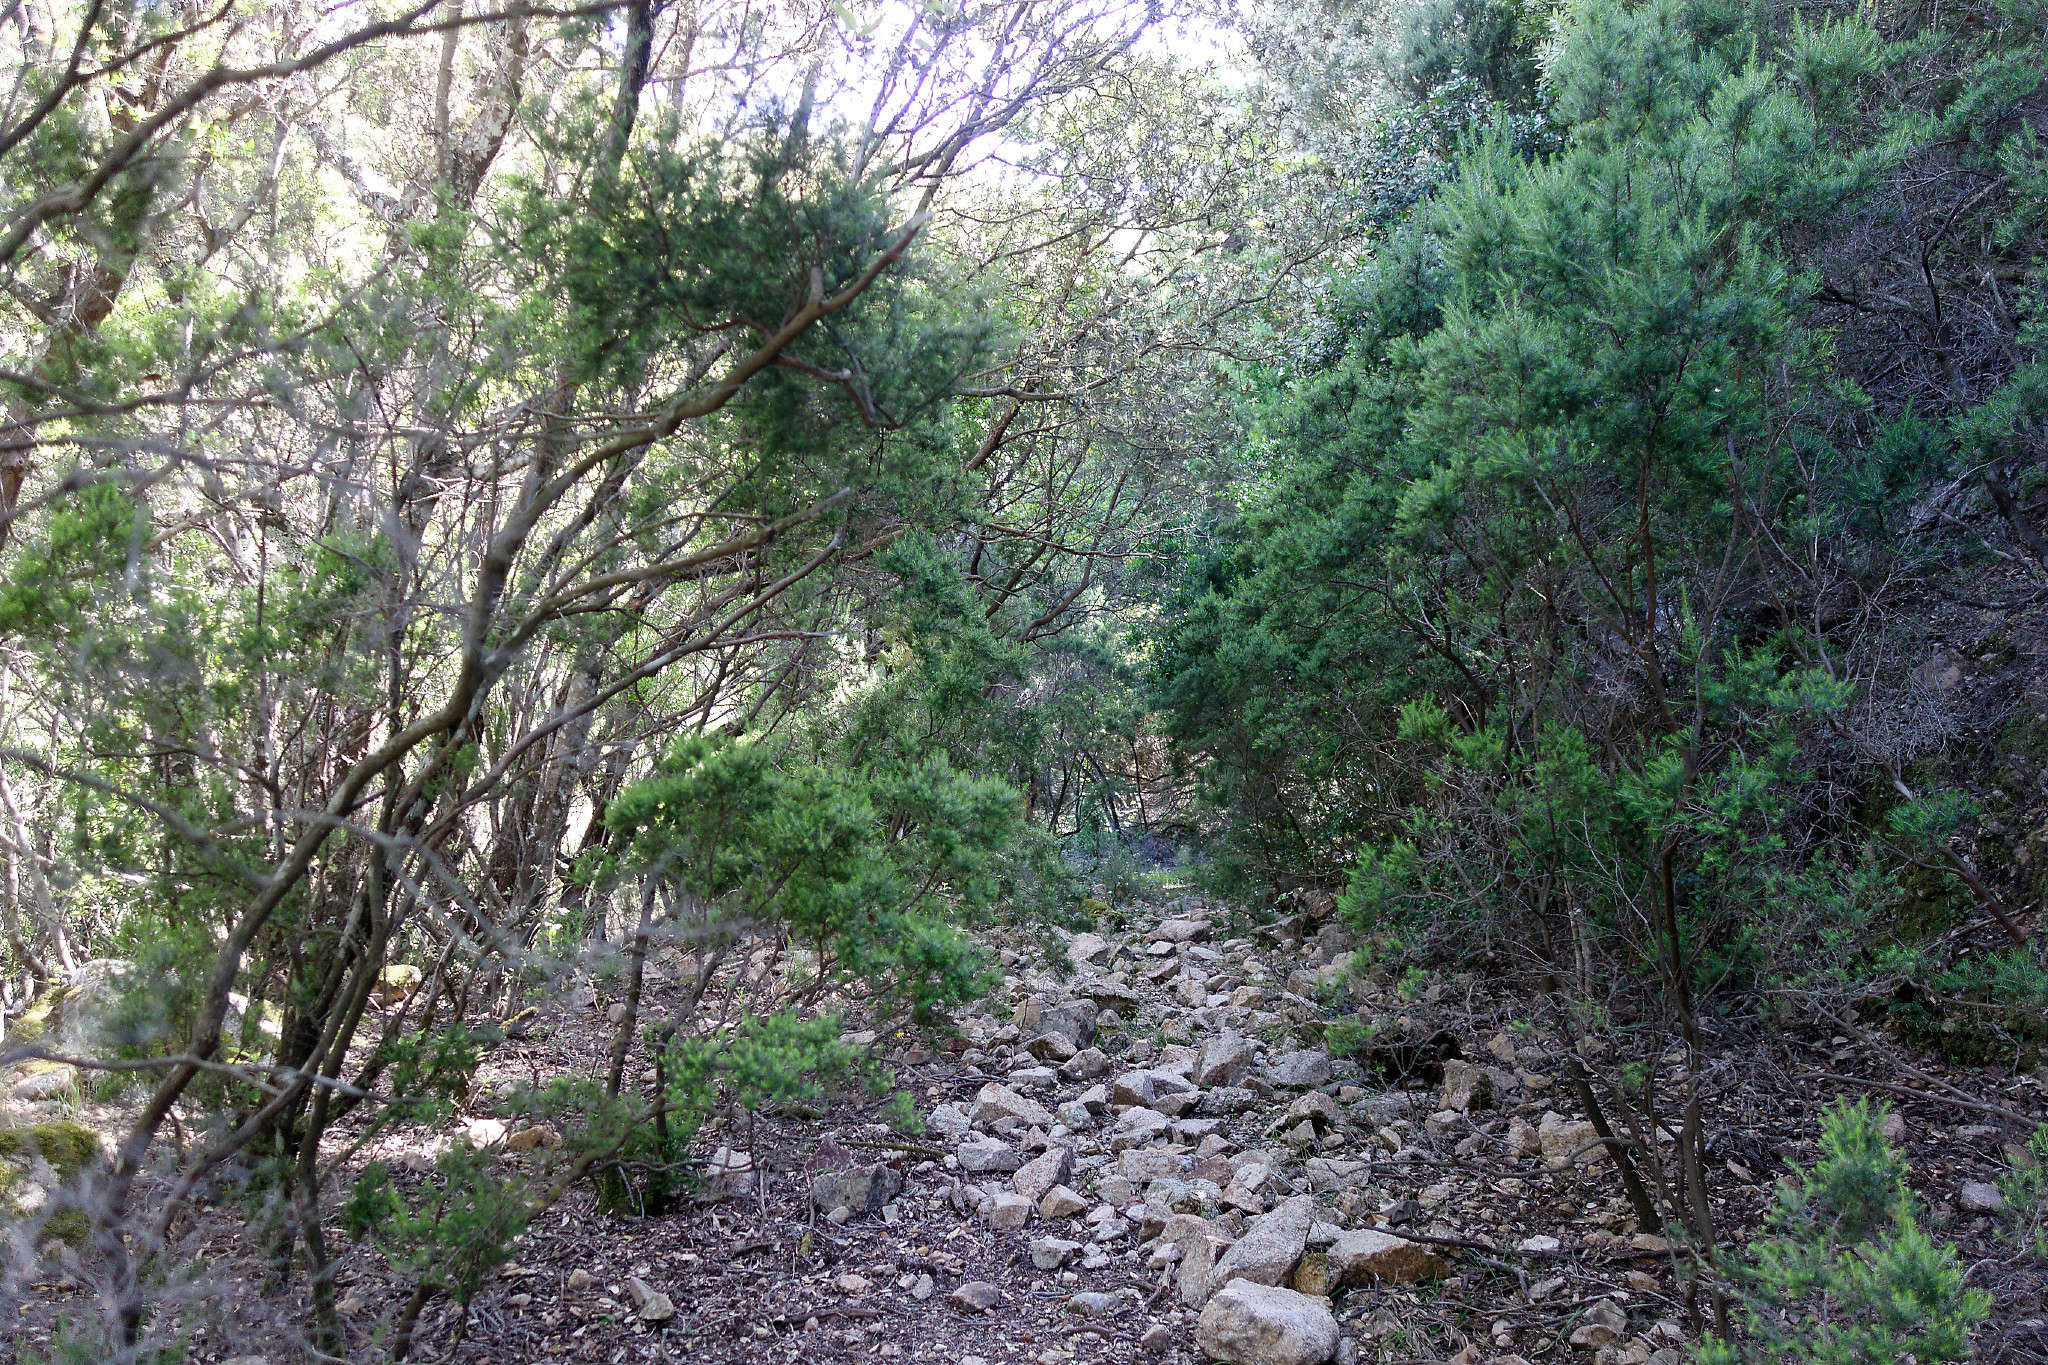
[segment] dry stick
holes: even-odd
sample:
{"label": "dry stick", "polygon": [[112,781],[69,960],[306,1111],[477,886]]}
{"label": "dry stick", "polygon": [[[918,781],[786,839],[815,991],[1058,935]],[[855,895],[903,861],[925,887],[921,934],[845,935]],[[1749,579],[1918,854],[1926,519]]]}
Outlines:
{"label": "dry stick", "polygon": [[1955,1096],[1942,1095],[1897,1084],[1828,1072],[1809,1072],[1798,1078],[1826,1080],[1880,1090],[1929,1103],[1950,1105],[2004,1118],[2023,1126],[2034,1126],[2043,1123],[2039,1116],[2029,1116],[2013,1109]]}

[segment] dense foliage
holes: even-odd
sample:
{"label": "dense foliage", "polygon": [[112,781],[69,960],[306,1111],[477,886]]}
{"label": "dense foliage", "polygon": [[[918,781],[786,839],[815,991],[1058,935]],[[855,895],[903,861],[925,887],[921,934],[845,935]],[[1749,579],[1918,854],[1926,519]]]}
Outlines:
{"label": "dense foliage", "polygon": [[[2048,988],[2032,926],[2048,863],[2048,355],[2040,260],[2048,224],[2048,12],[2035,0],[1930,8],[1675,0],[1354,0],[1218,7],[1114,0],[529,5],[31,2],[0,10],[0,997],[17,1014],[108,957],[126,1000],[94,1058],[17,1031],[9,1059],[67,1066],[133,1115],[92,1215],[106,1314],[79,1349],[134,1360],[169,1346],[173,1240],[195,1201],[239,1181],[279,1264],[304,1270],[318,1341],[334,1349],[331,1146],[455,1112],[483,1055],[555,992],[597,979],[616,1000],[606,1073],[498,1099],[563,1140],[525,1185],[458,1151],[411,1183],[372,1167],[343,1220],[418,1286],[465,1302],[536,1210],[588,1179],[611,1211],[659,1212],[684,1184],[704,1121],[859,1078],[837,1009],[920,1028],[992,981],[971,929],[1081,911],[1128,890],[1168,835],[1236,896],[1335,891],[1369,968],[1432,959],[1490,970],[1576,1045],[1568,1081],[1613,1144],[1638,1219],[1716,1246],[1699,1075],[1717,1019],[1877,1020],[1973,1062],[2037,1059]],[[1808,1194],[1784,1211],[1752,1338],[1846,1272]],[[1971,1316],[1890,1192],[1887,1254],[1944,1296],[1942,1353]],[[1884,1166],[1850,1115],[1824,1170]],[[642,1008],[650,972],[681,977],[680,1008]]]}

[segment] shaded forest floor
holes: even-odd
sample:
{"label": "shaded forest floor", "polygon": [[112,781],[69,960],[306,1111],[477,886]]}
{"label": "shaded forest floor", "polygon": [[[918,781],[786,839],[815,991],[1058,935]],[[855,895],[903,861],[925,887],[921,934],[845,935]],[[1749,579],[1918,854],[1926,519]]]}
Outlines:
{"label": "shaded forest floor", "polygon": [[[922,1133],[892,1129],[878,1099],[847,1091],[814,1113],[778,1112],[714,1122],[699,1146],[747,1153],[751,1169],[658,1218],[606,1217],[582,1187],[545,1212],[465,1311],[443,1299],[427,1305],[413,1358],[425,1361],[890,1361],[1001,1365],[1194,1360],[1201,1287],[1184,1265],[1256,1230],[1258,1215],[1299,1194],[1313,1198],[1313,1227],[1283,1274],[1300,1289],[1329,1288],[1335,1237],[1374,1226],[1424,1242],[1447,1260],[1437,1279],[1361,1284],[1331,1294],[1347,1362],[1582,1360],[1591,1365],[1675,1365],[1700,1330],[1671,1249],[1637,1227],[1610,1165],[1555,1167],[1547,1135],[1579,1120],[1550,1031],[1471,977],[1340,984],[1343,932],[1303,914],[1253,933],[1222,910],[1175,895],[1132,908],[1120,926],[1004,953],[1006,984],[947,1040],[889,1037],[875,1049],[928,1121]],[[2048,1360],[2048,1265],[2015,1249],[1993,1215],[1967,1209],[1964,1186],[1995,1181],[2048,1103],[2040,1078],[1958,1070],[1846,1024],[1846,1032],[1716,1033],[1705,1071],[1715,1216],[1732,1246],[1757,1229],[1788,1163],[1812,1163],[1821,1111],[1836,1095],[1886,1099],[1932,1232],[1957,1244],[1971,1283],[1995,1295],[1994,1317],[1976,1339],[1982,1361]],[[241,1210],[218,1200],[180,1249],[192,1272],[182,1297],[191,1360],[307,1361],[303,1284],[277,1287]],[[474,1090],[480,1098],[557,1074],[601,1075],[609,1036],[607,995],[594,989],[547,1005],[529,1034],[492,1052]],[[1443,1094],[1427,1083],[1396,1087],[1321,1042],[1335,1018],[1373,1023],[1376,1038],[1454,1035],[1470,1060]],[[411,1283],[336,1226],[337,1295],[353,1358],[380,1358]],[[91,1257],[67,1250],[37,1272],[15,1312],[17,1359],[38,1359],[62,1331],[95,1311]],[[503,1142],[514,1131],[481,1099],[457,1126],[384,1135],[353,1156],[417,1171],[448,1141]],[[836,1222],[818,1177],[881,1164],[874,1204]],[[1072,1059],[1027,1044],[1061,1026],[1094,1035]],[[1026,1204],[1020,1228],[1017,1185],[1069,1190],[1068,1205]],[[649,983],[657,1010],[679,986],[672,965]],[[1130,1103],[1148,1083],[1163,1087],[1155,1105]],[[81,1116],[111,1129],[116,1113],[88,1110]],[[509,1163],[546,1158],[506,1149]]]}

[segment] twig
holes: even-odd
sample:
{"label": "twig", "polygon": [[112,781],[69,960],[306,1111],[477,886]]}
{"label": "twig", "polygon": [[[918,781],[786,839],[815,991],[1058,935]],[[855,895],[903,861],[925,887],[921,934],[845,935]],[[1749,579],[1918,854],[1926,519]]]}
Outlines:
{"label": "twig", "polygon": [[1821,1079],[1876,1089],[1933,1104],[1945,1104],[2005,1118],[2026,1127],[2036,1126],[2042,1123],[2041,1119],[2001,1106],[1944,1094],[1939,1094],[1892,1083],[1826,1072],[1810,1072],[1797,1079]]}

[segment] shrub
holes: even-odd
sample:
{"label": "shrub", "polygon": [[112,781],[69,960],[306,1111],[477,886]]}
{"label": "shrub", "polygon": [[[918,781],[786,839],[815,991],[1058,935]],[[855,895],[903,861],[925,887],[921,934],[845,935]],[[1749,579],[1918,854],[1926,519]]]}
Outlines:
{"label": "shrub", "polygon": [[1965,1288],[1953,1246],[1934,1244],[1918,1226],[1902,1160],[1880,1133],[1884,1110],[1861,1101],[1837,1104],[1823,1118],[1821,1162],[1782,1185],[1765,1237],[1754,1244],[1748,1262],[1729,1271],[1729,1284],[1741,1300],[1743,1332],[1736,1340],[1709,1340],[1698,1353],[1702,1365],[1741,1365],[1745,1362],[1812,1362],[1816,1365],[1876,1365],[1910,1358],[1923,1365],[1967,1359],[1970,1329],[1989,1313],[1988,1296]]}

